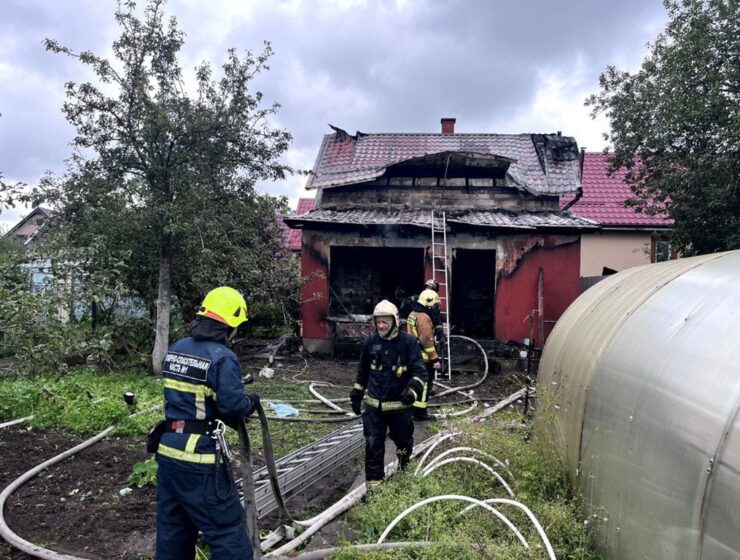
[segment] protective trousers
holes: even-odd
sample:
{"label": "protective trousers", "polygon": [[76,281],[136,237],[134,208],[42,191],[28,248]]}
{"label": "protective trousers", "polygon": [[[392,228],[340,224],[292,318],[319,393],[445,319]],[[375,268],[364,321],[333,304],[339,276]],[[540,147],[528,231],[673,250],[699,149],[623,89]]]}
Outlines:
{"label": "protective trousers", "polygon": [[[159,461],[157,476],[157,493],[158,497],[157,518],[156,560],[194,560],[195,547],[199,529],[204,534],[205,542],[211,547],[211,560],[253,560],[253,549],[245,530],[243,509],[236,492],[222,502],[216,495],[216,474],[204,474],[180,469]],[[222,495],[230,483],[224,469],[220,467],[218,486]]]}
{"label": "protective trousers", "polygon": [[426,381],[423,394],[413,405],[413,417],[425,417],[428,413],[427,406],[428,408],[428,400],[432,389],[435,376],[435,370],[433,366],[433,362],[425,362],[424,364],[427,371],[427,383]]}
{"label": "protective trousers", "polygon": [[414,427],[410,409],[398,411],[382,413],[373,408],[368,407],[363,416],[363,431],[366,439],[365,458],[365,469],[366,481],[376,481],[384,479],[384,462],[386,433],[389,432],[391,440],[395,443],[400,466],[403,470],[408,464],[413,447],[413,435]]}

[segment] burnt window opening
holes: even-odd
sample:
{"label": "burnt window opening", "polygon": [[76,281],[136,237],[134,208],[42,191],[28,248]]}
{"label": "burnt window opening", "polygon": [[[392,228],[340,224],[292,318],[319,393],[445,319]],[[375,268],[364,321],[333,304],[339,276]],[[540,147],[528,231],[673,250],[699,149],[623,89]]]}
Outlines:
{"label": "burnt window opening", "polygon": [[388,299],[398,306],[401,298],[420,293],[424,282],[424,250],[420,248],[331,247],[329,274],[330,295],[329,302],[329,316],[344,316],[348,313],[370,315],[375,305],[383,299]]}

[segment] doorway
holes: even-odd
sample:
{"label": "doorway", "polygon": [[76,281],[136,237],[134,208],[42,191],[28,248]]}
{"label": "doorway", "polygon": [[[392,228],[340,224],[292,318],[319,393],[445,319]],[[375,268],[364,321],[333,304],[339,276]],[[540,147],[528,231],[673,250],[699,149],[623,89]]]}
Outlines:
{"label": "doorway", "polygon": [[494,326],[495,254],[494,250],[458,249],[455,252],[452,265],[452,276],[451,313],[450,320],[454,329],[453,333],[481,338],[493,338]]}

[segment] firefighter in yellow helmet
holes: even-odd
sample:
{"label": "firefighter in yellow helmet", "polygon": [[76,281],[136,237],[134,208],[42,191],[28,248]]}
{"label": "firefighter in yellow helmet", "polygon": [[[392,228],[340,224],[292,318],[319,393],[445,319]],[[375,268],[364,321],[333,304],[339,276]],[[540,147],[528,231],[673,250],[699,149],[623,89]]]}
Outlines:
{"label": "firefighter in yellow helmet", "polygon": [[406,469],[413,447],[413,436],[414,426],[411,417],[411,405],[421,396],[426,380],[426,373],[417,342],[406,333],[399,330],[398,310],[393,303],[383,299],[374,309],[373,318],[376,331],[365,343],[358,364],[356,380],[350,395],[353,412],[360,414],[364,395],[365,410],[363,417],[364,434],[366,438],[365,461],[365,472],[368,489],[382,482],[384,475],[384,458],[386,434],[390,432],[390,437],[396,445],[400,468]]}
{"label": "firefighter in yellow helmet", "polygon": [[241,369],[236,355],[227,345],[228,340],[248,317],[247,304],[240,293],[229,287],[218,287],[208,293],[197,313],[198,318],[189,336],[174,343],[168,350],[163,362],[165,418],[156,452],[158,490],[156,556],[157,560],[193,560],[198,531],[202,532],[215,560],[252,560],[253,549],[244,527],[244,513],[219,442],[223,422],[233,426],[252,413],[259,402],[259,395],[245,395]]}
{"label": "firefighter in yellow helmet", "polygon": [[435,340],[435,327],[432,314],[439,311],[440,298],[437,292],[427,287],[419,296],[406,321],[406,328],[408,333],[417,339],[426,368],[428,381],[425,385],[422,396],[413,404],[413,419],[421,421],[431,420],[435,417],[429,414],[427,407],[428,400],[435,374],[442,366],[437,352]]}

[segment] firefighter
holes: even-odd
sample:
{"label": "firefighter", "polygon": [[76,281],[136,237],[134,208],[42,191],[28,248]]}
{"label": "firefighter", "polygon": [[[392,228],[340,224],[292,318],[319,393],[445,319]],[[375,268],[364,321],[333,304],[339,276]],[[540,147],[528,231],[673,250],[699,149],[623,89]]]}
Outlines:
{"label": "firefighter", "polygon": [[[418,295],[413,295],[409,297],[403,297],[403,291],[399,286],[395,293],[397,302],[399,300],[399,311],[401,323],[404,324],[414,305],[418,298]],[[443,328],[441,322],[441,317],[439,307],[432,310],[430,315],[434,324],[436,336],[441,336]],[[424,285],[424,289],[428,289],[438,293],[440,285],[434,278],[429,278]]]}
{"label": "firefighter", "polygon": [[426,372],[417,342],[406,333],[399,330],[398,309],[390,302],[384,299],[374,308],[373,319],[376,331],[365,343],[360,357],[355,384],[350,394],[354,414],[360,414],[362,401],[366,404],[363,419],[364,434],[366,439],[365,458],[366,483],[369,491],[381,484],[384,476],[385,433],[390,432],[390,438],[396,444],[400,468],[406,469],[413,447],[413,422],[411,418],[411,406],[422,394],[426,378]]}
{"label": "firefighter", "polygon": [[[435,338],[438,342],[437,347],[439,347],[439,340],[441,340],[443,333],[443,328],[441,318],[440,306],[438,305],[433,307],[429,313],[433,323],[435,332]],[[434,278],[430,278],[425,283],[425,289],[433,291],[438,294],[439,292],[440,284]]]}
{"label": "firefighter", "polygon": [[157,525],[156,560],[193,560],[199,530],[203,533],[205,541],[211,548],[213,560],[252,560],[253,549],[244,527],[245,515],[224,456],[227,452],[221,430],[224,422],[234,426],[252,413],[259,402],[259,395],[245,395],[240,366],[236,355],[226,346],[239,326],[247,320],[247,304],[239,292],[229,287],[218,287],[207,294],[197,314],[198,318],[189,336],[174,343],[168,350],[163,362],[165,409],[165,426],[157,450]]}
{"label": "firefighter", "polygon": [[433,318],[433,311],[439,309],[440,298],[436,292],[430,289],[425,289],[420,295],[406,321],[406,328],[408,333],[417,339],[426,369],[428,381],[425,385],[422,395],[413,405],[413,419],[420,421],[434,420],[434,416],[429,414],[427,409],[428,397],[430,395],[435,374],[442,366],[435,346],[435,328]]}

